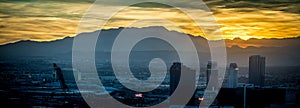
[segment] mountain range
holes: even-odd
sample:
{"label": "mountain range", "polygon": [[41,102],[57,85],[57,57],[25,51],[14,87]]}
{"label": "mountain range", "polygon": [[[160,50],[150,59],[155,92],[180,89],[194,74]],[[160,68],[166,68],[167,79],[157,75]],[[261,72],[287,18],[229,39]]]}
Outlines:
{"label": "mountain range", "polygon": [[[300,46],[299,42],[300,38],[298,36],[297,38],[277,39],[254,39],[244,40],[237,38],[232,40],[226,39],[224,41],[226,45],[227,57],[228,63],[235,62],[242,66],[248,66],[248,57],[252,55],[261,55],[266,57],[267,66],[291,66],[300,65],[300,51],[298,50]],[[8,44],[0,46],[0,57],[4,58],[7,57],[37,56],[54,57],[71,57],[72,53],[72,49],[74,37],[67,37],[66,38],[58,40],[46,42],[39,42],[26,40]],[[109,60],[110,52],[113,44],[116,38],[120,32],[124,29],[131,31],[153,31],[158,32],[162,34],[170,34],[178,36],[189,36],[192,41],[196,47],[200,60],[200,64],[206,64],[210,57],[210,53],[209,49],[208,40],[200,36],[196,37],[191,35],[187,35],[179,32],[166,30],[164,27],[160,27],[154,26],[156,27],[132,28],[123,28],[103,30],[101,32],[99,35],[96,46],[96,57],[102,58],[98,60]],[[164,41],[158,39],[152,38],[148,38],[150,39],[145,39],[136,44],[132,50],[131,58],[137,60],[141,60],[145,58],[144,56],[153,57],[157,56],[149,56],[149,54],[160,56],[164,56],[161,58],[173,59],[171,58],[177,57],[175,49],[169,44]],[[82,37],[88,39],[91,34],[99,32],[94,30],[94,32],[84,33],[79,34],[75,37]],[[184,42],[177,42],[180,44],[184,44]]]}

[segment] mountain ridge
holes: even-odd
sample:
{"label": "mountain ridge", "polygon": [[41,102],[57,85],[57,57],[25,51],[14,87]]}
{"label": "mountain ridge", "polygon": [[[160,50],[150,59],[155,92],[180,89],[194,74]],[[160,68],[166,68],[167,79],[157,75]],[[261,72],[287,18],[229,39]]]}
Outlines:
{"label": "mountain ridge", "polygon": [[[299,59],[300,59],[299,51],[294,49],[299,49],[300,45],[299,41],[300,38],[295,38],[291,39],[259,40],[251,40],[247,43],[243,44],[256,45],[261,45],[261,46],[245,47],[245,48],[235,45],[240,43],[238,42],[232,42],[231,47],[227,47],[227,54],[228,62],[236,62],[240,65],[247,66],[248,64],[248,56],[259,54],[267,57],[267,65],[300,65]],[[22,41],[15,43],[3,45],[0,45],[1,57],[13,56],[11,57],[30,56],[62,56],[71,59],[72,53],[72,49],[74,37],[66,37],[59,40],[47,42]],[[112,44],[122,29],[114,29],[112,30],[105,30],[101,31],[100,36],[97,41],[96,49],[96,53],[102,57],[99,58],[109,59],[110,53],[106,54],[105,52],[111,52]],[[150,51],[157,52],[161,51],[163,54],[169,54],[174,53],[171,46],[165,44],[165,42],[154,39],[149,39],[142,42],[143,44],[139,43],[132,51],[142,54],[141,57],[136,57],[142,59],[143,54],[147,54],[146,51]],[[203,61],[208,61],[210,57],[210,49],[208,44],[208,40],[204,38],[195,37],[188,35],[193,42],[198,52],[199,58]],[[177,36],[181,36],[186,35],[175,31],[174,31],[165,30],[159,30],[163,33],[168,33],[175,32]],[[143,30],[151,29],[155,30],[158,29],[155,27],[150,28],[132,28],[130,29]],[[85,36],[92,33],[90,32],[88,33],[82,33],[76,36]],[[226,44],[228,45],[229,40],[225,40]],[[184,44],[181,40],[180,44]],[[262,45],[267,45],[263,47]],[[94,31],[94,33],[98,31]],[[162,56],[168,56],[164,55]]]}
{"label": "mountain ridge", "polygon": [[[259,38],[261,39],[255,38],[250,38],[246,40],[243,39],[238,37],[231,39],[221,39],[222,42],[223,41],[227,42],[226,43],[226,47],[230,47],[229,48],[233,46],[237,46],[241,48],[254,47],[260,47],[263,45],[258,46],[256,45],[252,46],[250,45],[243,47],[245,46],[234,44],[235,45],[231,45],[232,41],[241,41],[246,42],[253,41],[266,40],[270,40],[274,41],[279,40],[290,40],[299,39],[300,41],[300,36],[295,36],[297,37],[283,38]],[[36,41],[28,39],[29,40],[22,40],[10,43],[0,45],[0,46],[4,46],[14,44],[25,42],[29,42],[44,43],[53,42],[62,40],[70,38],[73,38],[81,34],[96,32],[97,32],[101,30],[97,30],[95,31],[89,32],[85,32],[78,34],[74,36],[67,36],[63,38],[54,40],[46,41]],[[208,39],[202,36],[195,36],[191,34],[187,34],[180,32],[172,30],[169,30],[164,27],[160,26],[150,26],[148,27],[129,27],[125,29],[135,29],[152,28],[161,28],[166,30],[170,32],[174,32],[190,36],[191,37],[202,38],[207,40]],[[100,31],[121,30],[125,28],[126,27],[118,27],[120,28],[104,29]],[[220,41],[221,40],[210,40],[208,41]],[[264,46],[267,47],[269,46]],[[242,44],[241,42],[240,44]],[[227,44],[228,43],[230,44]]]}

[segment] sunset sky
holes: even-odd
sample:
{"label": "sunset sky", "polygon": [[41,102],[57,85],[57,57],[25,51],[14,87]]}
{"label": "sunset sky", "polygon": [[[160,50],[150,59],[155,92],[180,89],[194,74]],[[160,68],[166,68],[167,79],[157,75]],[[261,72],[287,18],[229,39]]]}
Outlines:
{"label": "sunset sky", "polygon": [[[75,36],[78,25],[82,17],[89,7],[93,4],[94,0],[0,0],[0,44],[4,44],[11,43],[22,40],[47,41],[61,39],[67,36]],[[237,0],[204,0],[213,13],[222,31],[222,33],[225,39],[232,39],[238,37],[245,40],[251,38],[287,38],[300,36],[300,2],[296,0]],[[105,27],[107,29],[111,28],[126,27],[132,24],[130,22],[137,21],[141,17],[149,17],[159,15],[167,19],[172,21],[182,29],[182,32],[196,36],[204,36],[199,28],[195,27],[195,24],[184,14],[171,7],[149,4],[151,5],[143,5],[128,7],[118,13],[109,21]],[[99,6],[107,7],[105,9],[124,7],[120,1],[123,0],[111,0],[107,1],[103,0]],[[163,25],[154,21],[147,21],[133,25],[137,27],[158,26],[164,26],[170,30],[177,30],[171,26]],[[194,0],[178,0],[181,7],[192,11],[198,8],[191,8],[192,5],[200,1]],[[87,30],[92,31],[97,30],[93,28]],[[165,14],[158,14],[163,12]]]}

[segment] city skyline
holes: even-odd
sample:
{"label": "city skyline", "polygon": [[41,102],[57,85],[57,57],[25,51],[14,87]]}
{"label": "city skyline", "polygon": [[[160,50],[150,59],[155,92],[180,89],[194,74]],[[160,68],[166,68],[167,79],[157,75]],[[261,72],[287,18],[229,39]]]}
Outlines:
{"label": "city skyline", "polygon": [[216,107],[245,108],[276,108],[281,107],[296,108],[300,107],[300,49],[300,19],[299,0],[169,0],[0,0],[0,106],[17,108],[22,107],[94,108],[102,107],[106,108],[145,107],[171,108],[176,107]]}

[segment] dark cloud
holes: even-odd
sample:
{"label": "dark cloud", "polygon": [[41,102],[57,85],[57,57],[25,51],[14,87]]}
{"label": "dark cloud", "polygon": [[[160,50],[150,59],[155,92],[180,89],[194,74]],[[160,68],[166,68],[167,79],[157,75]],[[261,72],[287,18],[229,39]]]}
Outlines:
{"label": "dark cloud", "polygon": [[298,0],[215,0],[217,1],[211,0],[204,0],[207,5],[215,11],[219,11],[214,7],[219,7],[227,9],[230,8],[238,8],[240,12],[241,11],[246,10],[244,11],[249,11],[248,8],[263,9],[265,9],[277,11],[281,11],[293,13],[300,14],[300,9],[297,7],[300,7],[300,1]]}
{"label": "dark cloud", "polygon": [[[300,7],[300,1],[298,0],[203,0],[212,10],[217,11],[214,7],[218,7],[222,6],[222,8],[249,8],[264,9],[268,9],[272,10],[289,12],[298,14],[300,13],[300,9],[297,7]],[[0,2],[58,2],[79,3],[94,3],[96,0],[46,0],[48,1],[40,0],[0,0]],[[185,8],[194,8],[199,9],[200,7],[198,6],[202,6],[201,2],[197,0],[176,0],[178,1],[173,1],[177,6]],[[138,7],[143,7],[164,8],[168,8],[172,7],[167,5],[169,4],[160,4],[160,0],[153,0],[153,2],[146,2],[139,4],[132,5]],[[120,6],[124,6],[131,5],[133,4],[129,4],[127,0],[97,0],[99,2],[98,3],[103,5]],[[134,0],[133,1],[142,2],[145,0]],[[249,11],[251,10],[247,10],[245,11]]]}
{"label": "dark cloud", "polygon": [[0,0],[0,2],[73,2],[71,3],[78,2],[83,2],[92,3],[96,0],[46,0],[48,1],[42,0]]}
{"label": "dark cloud", "polygon": [[131,6],[139,7],[152,8],[172,8],[172,6],[167,5],[158,3],[150,2],[144,2],[146,3],[141,3],[134,5]]}

